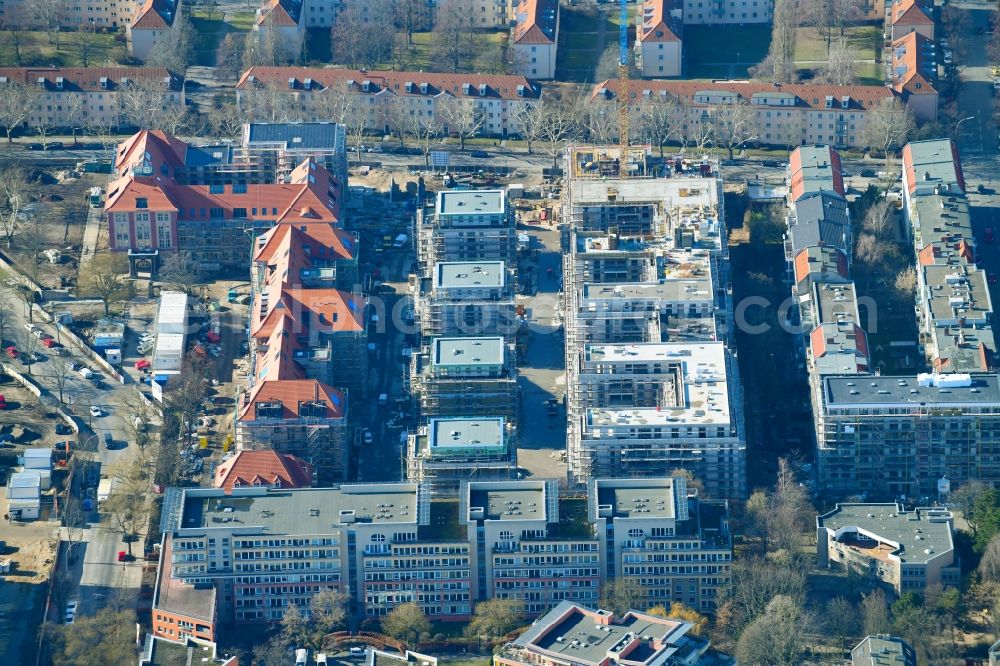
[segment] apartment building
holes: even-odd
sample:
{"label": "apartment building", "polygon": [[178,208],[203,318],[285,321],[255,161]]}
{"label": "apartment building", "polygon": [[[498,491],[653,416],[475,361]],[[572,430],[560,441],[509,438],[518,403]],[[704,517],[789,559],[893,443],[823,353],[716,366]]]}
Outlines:
{"label": "apartment building", "polygon": [[727,502],[704,500],[688,494],[685,478],[677,476],[657,479],[593,479],[588,487],[589,514],[597,535],[605,535],[600,552],[605,565],[604,580],[624,578],[633,581],[642,592],[642,602],[637,606],[646,608],[678,602],[704,613],[714,610],[719,595],[731,582],[732,541]]}
{"label": "apartment building", "polygon": [[[61,29],[77,29],[84,28],[111,31],[126,25],[132,16],[136,0],[89,0],[85,3],[61,3],[57,8],[57,21]],[[30,10],[24,6],[25,0],[3,0],[0,4],[0,18],[14,29],[31,29],[33,23]]]}
{"label": "apartment building", "polygon": [[960,565],[954,550],[951,513],[942,507],[916,508],[908,512],[899,504],[838,504],[835,509],[817,517],[817,553],[820,566],[840,565],[888,588],[898,596],[913,591],[920,593],[931,585],[957,585],[960,580]]}
{"label": "apartment building", "polygon": [[406,456],[406,478],[412,482],[427,483],[433,493],[456,493],[463,481],[489,481],[508,480],[514,477],[517,467],[515,440],[509,424],[503,417],[457,417],[447,418],[431,417],[426,424],[409,434]]}
{"label": "apartment building", "polygon": [[938,91],[937,60],[934,41],[926,37],[922,33],[914,31],[893,40],[888,54],[887,63],[889,86],[906,105],[917,121],[935,121],[937,117],[938,99]]}
{"label": "apartment building", "polygon": [[141,61],[145,60],[159,40],[166,38],[175,27],[180,25],[181,7],[179,0],[147,0],[135,4],[135,9],[130,19],[126,24],[126,45],[129,55]]}
{"label": "apartment building", "polygon": [[514,22],[511,32],[511,42],[514,65],[518,72],[524,76],[539,80],[555,78],[559,31],[559,0],[518,0],[515,11]]}
{"label": "apartment building", "polygon": [[540,87],[522,76],[350,70],[346,69],[287,67],[252,67],[242,74],[236,87],[237,101],[240,105],[252,104],[257,91],[264,90],[266,95],[286,94],[291,115],[299,115],[298,120],[325,120],[329,118],[324,94],[350,95],[354,102],[347,111],[345,124],[350,127],[361,126],[372,132],[391,132],[390,105],[400,104],[404,113],[426,118],[428,123],[437,123],[445,134],[449,130],[437,104],[444,98],[457,98],[469,104],[484,120],[479,134],[502,137],[521,133],[519,115],[525,106],[537,103],[540,97]]}
{"label": "apartment building", "polygon": [[682,71],[682,43],[683,27],[682,18],[683,10],[680,5],[672,0],[643,0],[636,13],[635,63],[642,76],[648,78],[680,77]]}
{"label": "apartment building", "polygon": [[419,322],[422,335],[430,337],[445,336],[497,336],[512,337],[518,326],[514,311],[514,272],[502,261],[468,262],[438,262],[433,265],[432,277],[419,279],[414,286],[414,311]]}
{"label": "apartment building", "polygon": [[568,458],[570,481],[583,484],[593,477],[661,477],[680,467],[694,473],[714,497],[741,497],[745,492],[745,442],[740,381],[727,336],[733,316],[728,290],[728,266],[717,169],[709,163],[694,166],[672,178],[632,177],[645,175],[644,149],[633,149],[621,160],[618,148],[570,148],[566,158],[571,172],[564,195],[563,216],[571,231],[563,269],[567,366]]}
{"label": "apartment building", "polygon": [[932,42],[935,38],[935,24],[931,13],[922,0],[900,0],[892,5],[891,18],[889,22],[889,37],[894,42],[911,33],[916,32]]}
{"label": "apartment building", "polygon": [[282,454],[270,449],[237,451],[235,455],[217,466],[213,483],[214,487],[229,490],[236,488],[250,486],[261,486],[283,488],[302,488],[311,486],[315,475],[314,467],[309,463],[290,454]]}
{"label": "apartment building", "polygon": [[306,31],[306,22],[304,17],[302,0],[266,0],[256,11],[252,28],[261,40],[269,40],[273,45],[274,50],[279,54],[281,60],[290,61],[298,60],[302,52]]}
{"label": "apartment building", "polygon": [[975,264],[975,244],[963,174],[954,143],[947,139],[910,142],[904,149],[902,173],[904,213],[917,257],[918,278],[916,304],[920,334],[919,343],[931,368],[937,372],[984,372],[992,367],[997,345],[991,322],[992,305],[986,273]]}
{"label": "apartment building", "polygon": [[417,256],[422,266],[428,269],[439,262],[500,261],[513,266],[516,261],[516,241],[515,214],[505,189],[487,190],[442,190],[437,192],[434,205],[417,210],[416,220]]}
{"label": "apartment building", "polygon": [[508,424],[515,427],[519,416],[520,394],[517,379],[513,344],[505,341],[503,337],[434,337],[412,356],[408,386],[410,392],[418,402],[422,414],[440,416],[495,416],[504,418]]}
{"label": "apartment building", "polygon": [[851,666],[917,666],[917,658],[915,650],[904,640],[900,638],[882,634],[868,636],[851,650]]}
{"label": "apartment building", "polygon": [[615,666],[619,665],[654,666],[693,666],[703,663],[728,663],[729,659],[701,661],[711,648],[709,642],[690,633],[693,627],[686,621],[649,615],[631,610],[620,616],[609,610],[599,610],[565,601],[537,621],[514,641],[503,646],[493,659],[494,666],[559,666],[570,663],[586,666]]}
{"label": "apartment building", "polygon": [[110,184],[104,210],[109,226],[110,249],[158,262],[160,253],[188,251],[208,269],[218,269],[224,266],[247,265],[250,261],[254,235],[262,233],[278,224],[294,223],[304,225],[339,223],[341,213],[343,184],[334,179],[323,167],[311,159],[306,159],[293,171],[287,184],[263,184],[236,182],[229,184],[183,185],[157,174],[146,175],[134,168]]}
{"label": "apartment building", "polygon": [[710,25],[768,23],[773,20],[774,0],[690,0],[682,3],[683,13],[683,24],[688,25]]}
{"label": "apartment building", "polygon": [[163,110],[182,109],[185,103],[183,77],[159,67],[114,67],[60,68],[0,67],[0,92],[8,85],[25,85],[32,93],[32,111],[21,126],[22,130],[45,125],[50,128],[88,127],[103,126],[118,128],[124,122],[120,94],[131,85],[144,85],[162,87],[163,93],[160,102]]}
{"label": "apartment building", "polygon": [[[417,602],[430,617],[444,620],[469,618],[474,601],[496,598],[518,599],[529,615],[540,615],[564,601],[595,604],[603,581],[637,561],[631,555],[649,556],[649,562],[679,562],[674,573],[651,571],[639,583],[653,588],[692,578],[708,562],[721,562],[718,577],[726,578],[732,550],[719,547],[729,537],[724,503],[708,503],[720,513],[712,520],[683,489],[683,480],[601,482],[601,506],[579,494],[560,494],[556,480],[466,481],[456,496],[432,498],[428,483],[360,484],[308,489],[240,486],[229,489],[171,488],[166,492],[158,591],[154,605],[154,634],[175,639],[190,635],[212,641],[218,624],[278,621],[289,604],[304,605],[319,590],[334,586],[349,595],[360,615],[381,617],[402,603]],[[658,516],[646,516],[641,494],[650,494],[649,507],[670,501],[672,509],[657,508]],[[671,598],[671,594],[650,593],[652,604]],[[613,551],[618,564],[606,563]],[[686,586],[677,598],[690,596]],[[714,583],[700,582],[702,590]]]}
{"label": "apartment building", "polygon": [[[680,129],[684,136],[693,137],[710,130],[713,115],[720,109],[738,103],[749,103],[754,110],[756,125],[756,143],[786,147],[813,144],[829,144],[838,148],[864,146],[864,132],[869,112],[898,93],[886,86],[839,86],[820,84],[768,84],[757,82],[643,81],[632,83],[630,103],[633,126],[640,132],[642,105],[654,103],[656,96],[670,96],[677,99],[681,106]],[[590,103],[607,105],[608,111],[613,113],[619,82],[610,78],[595,85],[590,96]],[[919,95],[903,98],[920,119],[923,103]]]}

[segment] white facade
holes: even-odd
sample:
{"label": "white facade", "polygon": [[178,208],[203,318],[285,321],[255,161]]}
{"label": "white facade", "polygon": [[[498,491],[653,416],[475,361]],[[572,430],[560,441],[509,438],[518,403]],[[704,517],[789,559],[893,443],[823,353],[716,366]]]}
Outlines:
{"label": "white facade", "polygon": [[685,25],[708,25],[762,23],[770,23],[773,17],[774,0],[688,0],[683,3]]}
{"label": "white facade", "polygon": [[9,514],[12,520],[34,520],[40,517],[40,499],[41,477],[37,470],[33,470],[12,474],[8,481],[7,493]]}
{"label": "white facade", "polygon": [[188,295],[181,292],[162,291],[157,316],[157,334],[187,334],[188,312]]}

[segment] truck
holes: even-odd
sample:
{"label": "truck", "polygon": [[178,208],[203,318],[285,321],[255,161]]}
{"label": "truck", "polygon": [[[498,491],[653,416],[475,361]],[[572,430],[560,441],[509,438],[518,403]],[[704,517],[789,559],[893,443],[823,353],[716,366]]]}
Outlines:
{"label": "truck", "polygon": [[102,478],[99,483],[97,493],[97,500],[99,508],[110,496],[112,489],[112,479],[108,478]]}

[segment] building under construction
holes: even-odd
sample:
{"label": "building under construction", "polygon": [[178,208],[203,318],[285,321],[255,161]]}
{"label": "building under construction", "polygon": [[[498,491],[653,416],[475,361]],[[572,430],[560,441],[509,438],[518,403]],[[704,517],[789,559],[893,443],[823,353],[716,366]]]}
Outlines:
{"label": "building under construction", "polygon": [[714,497],[742,497],[746,492],[742,394],[735,360],[728,338],[732,317],[727,249],[717,166],[711,163],[666,162],[653,167],[641,148],[568,148],[569,171],[562,208],[569,250],[564,259],[564,298],[566,341],[569,481],[580,484],[597,477],[663,476],[680,467],[692,471]]}
{"label": "building under construction", "polygon": [[499,336],[489,337],[461,337],[433,338],[411,359],[410,390],[419,403],[421,413],[439,416],[502,416],[508,424],[515,424],[518,416],[519,402],[513,346]]}
{"label": "building under construction", "polygon": [[409,435],[406,462],[406,476],[409,481],[427,483],[434,493],[457,494],[462,481],[497,481],[511,479],[516,469],[516,448],[509,423],[503,417],[486,417],[478,418],[464,417],[460,418],[430,418],[428,423]]}
{"label": "building under construction", "polygon": [[418,258],[425,270],[430,271],[438,262],[503,261],[508,266],[514,266],[516,258],[516,242],[515,217],[505,190],[447,190],[438,192],[433,206],[418,210],[416,220]]}
{"label": "building under construction", "polygon": [[504,261],[475,261],[471,262],[438,262],[431,268],[431,276],[417,280],[415,287],[414,309],[420,324],[421,334],[426,337],[476,335],[513,337],[518,327],[514,307],[514,272]]}

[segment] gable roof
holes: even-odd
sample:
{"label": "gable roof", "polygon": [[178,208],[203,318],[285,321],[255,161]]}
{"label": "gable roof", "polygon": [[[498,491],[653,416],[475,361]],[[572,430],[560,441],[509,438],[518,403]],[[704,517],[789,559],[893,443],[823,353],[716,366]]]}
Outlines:
{"label": "gable roof", "polygon": [[934,21],[929,15],[919,0],[899,0],[893,5],[892,16],[892,25],[933,25]]}
{"label": "gable roof", "polygon": [[917,32],[912,32],[892,42],[891,53],[892,61],[891,65],[892,87],[898,93],[907,95],[914,94],[935,94],[936,64],[933,57],[929,57],[929,50],[933,48],[933,42]]}
{"label": "gable roof", "polygon": [[309,415],[308,418],[338,419],[343,418],[346,413],[346,397],[344,393],[317,380],[305,379],[293,380],[266,380],[259,382],[246,399],[238,420],[244,423],[259,421],[255,406],[261,403],[281,403],[280,419],[299,419],[303,404],[320,404],[326,408],[321,416]]}
{"label": "gable roof", "polygon": [[295,335],[306,335],[313,328],[331,333],[350,331],[359,332],[364,330],[364,314],[365,304],[362,296],[335,289],[305,289],[297,287],[285,288],[281,280],[268,285],[267,310],[259,306],[251,316],[251,335],[257,338],[270,336],[275,326],[284,318],[295,322]]}
{"label": "gable roof", "polygon": [[[540,90],[525,77],[512,75],[455,74],[418,72],[366,71],[338,68],[278,67],[254,66],[245,71],[236,85],[237,90],[247,90],[266,85],[292,90],[321,90],[338,83],[347,83],[350,90],[375,94],[386,91],[396,95],[434,97],[446,92],[459,98],[476,98],[513,99],[538,98]],[[480,95],[480,85],[484,93]]]}
{"label": "gable roof", "polygon": [[130,28],[134,30],[146,29],[159,30],[171,28],[177,15],[177,6],[175,0],[146,0],[140,4],[137,4],[133,13]]}
{"label": "gable roof", "polygon": [[[95,92],[115,90],[125,83],[134,81],[153,82],[167,81],[168,90],[176,92],[182,90],[183,78],[162,67],[82,67],[60,68],[0,67],[0,85],[9,82],[37,86],[40,81],[46,90],[69,92]],[[61,89],[56,85],[59,78],[63,79]],[[102,85],[102,80],[107,83],[106,87]]]}
{"label": "gable roof", "polygon": [[217,466],[214,482],[215,487],[231,491],[235,486],[272,485],[279,482],[281,488],[301,488],[311,486],[313,474],[313,465],[292,455],[279,453],[271,449],[247,450],[237,452],[235,456]]}
{"label": "gable roof", "polygon": [[[133,135],[119,145],[116,153],[114,165],[115,171],[120,175],[124,175],[126,170],[141,166],[147,163],[151,166],[154,174],[160,173],[161,166],[167,167],[168,171],[184,166],[188,147],[187,143],[161,130],[142,130]],[[173,176],[173,172],[165,175]]]}
{"label": "gable roof", "polygon": [[[893,97],[893,91],[886,86],[869,86],[857,85],[841,86],[822,84],[775,84],[760,82],[737,82],[694,80],[643,80],[630,82],[630,103],[641,103],[647,89],[652,94],[666,93],[675,96],[687,105],[708,107],[713,105],[694,101],[696,96],[707,91],[716,91],[732,93],[752,102],[755,96],[759,96],[761,109],[772,108],[762,101],[765,97],[776,95],[796,97],[794,107],[826,110],[826,98],[832,98],[835,102],[847,97],[851,110],[870,109],[879,105],[884,99]],[[619,80],[609,79],[595,84],[591,91],[590,100],[598,98],[613,99],[617,96]]]}
{"label": "gable roof", "polygon": [[559,0],[520,0],[515,10],[515,18],[516,24],[512,32],[512,36],[514,44],[554,44],[556,40],[556,34],[559,17]]}
{"label": "gable roof", "polygon": [[645,0],[640,8],[643,18],[643,22],[637,31],[636,40],[640,42],[673,42],[680,41],[679,34],[682,26],[679,21],[675,21],[670,13],[673,6],[673,0]]}
{"label": "gable roof", "polygon": [[256,26],[262,26],[291,27],[299,25],[298,24],[301,13],[302,3],[294,0],[270,0],[260,8],[257,13]]}

